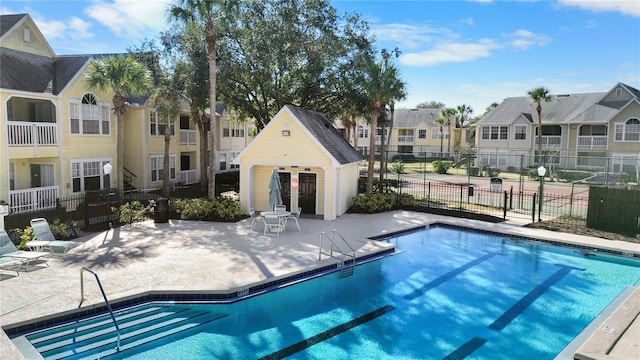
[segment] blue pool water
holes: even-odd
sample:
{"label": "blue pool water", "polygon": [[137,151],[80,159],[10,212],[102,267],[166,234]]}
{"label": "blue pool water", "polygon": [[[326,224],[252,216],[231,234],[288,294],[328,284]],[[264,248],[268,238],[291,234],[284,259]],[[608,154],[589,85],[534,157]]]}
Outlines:
{"label": "blue pool water", "polygon": [[184,318],[196,318],[196,314],[206,313],[206,320],[195,326],[102,359],[255,359],[259,358],[324,359],[552,359],[602,311],[626,287],[640,284],[640,261],[604,255],[585,256],[576,250],[447,227],[435,227],[427,230],[402,235],[386,240],[395,243],[398,254],[358,266],[353,276],[342,278],[334,273],[234,303],[218,305],[168,304],[159,311],[186,314]]}

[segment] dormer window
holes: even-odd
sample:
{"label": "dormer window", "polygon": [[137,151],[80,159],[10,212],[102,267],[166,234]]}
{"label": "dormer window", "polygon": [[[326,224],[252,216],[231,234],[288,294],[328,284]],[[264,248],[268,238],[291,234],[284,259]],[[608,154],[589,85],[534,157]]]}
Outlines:
{"label": "dormer window", "polygon": [[31,42],[31,30],[29,27],[25,26],[23,28],[23,41],[29,43]]}
{"label": "dormer window", "polygon": [[617,89],[616,87],[615,96],[617,97],[621,97],[622,95],[622,90],[619,86]]}

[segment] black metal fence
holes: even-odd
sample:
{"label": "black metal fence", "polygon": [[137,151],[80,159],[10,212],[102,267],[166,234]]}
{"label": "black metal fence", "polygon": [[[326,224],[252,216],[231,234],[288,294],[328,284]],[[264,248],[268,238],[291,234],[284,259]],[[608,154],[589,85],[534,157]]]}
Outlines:
{"label": "black metal fence", "polygon": [[477,187],[467,184],[455,184],[433,181],[422,181],[414,179],[401,179],[394,191],[414,196],[417,200],[417,204],[422,207],[443,209],[475,214],[487,215],[503,219],[525,223],[553,220],[567,222],[584,222],[587,216],[588,202],[588,195],[543,193],[541,202],[536,192],[524,191],[515,191],[511,188],[506,190],[498,189],[494,187]]}

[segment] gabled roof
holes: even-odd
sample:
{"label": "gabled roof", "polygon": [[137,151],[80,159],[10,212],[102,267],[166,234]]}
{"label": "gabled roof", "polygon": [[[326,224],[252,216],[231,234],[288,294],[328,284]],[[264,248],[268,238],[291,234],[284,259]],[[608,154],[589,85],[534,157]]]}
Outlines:
{"label": "gabled roof", "polygon": [[290,105],[285,105],[282,110],[288,110],[301,124],[328,152],[338,163],[342,165],[363,160],[362,155],[356,151],[338,131],[333,125],[322,113],[304,109]]}
{"label": "gabled roof", "polygon": [[[541,103],[542,109],[542,124],[560,124],[569,122],[584,112],[600,100],[607,93],[587,93],[585,94],[574,94],[553,96],[553,101]],[[475,124],[478,125],[511,125],[518,117],[523,116],[537,122],[536,104],[531,101],[529,97],[515,97],[506,99]]]}
{"label": "gabled roof", "polygon": [[9,15],[1,15],[0,18],[0,37],[4,36],[9,30],[10,30],[19,22],[25,17],[29,15],[25,14],[11,14]]}
{"label": "gabled roof", "polygon": [[23,91],[41,93],[49,92],[56,95],[67,85],[90,59],[88,55],[70,56],[66,56],[55,58],[48,57],[6,48],[2,48],[0,55],[0,88]]}
{"label": "gabled roof", "polygon": [[420,123],[424,123],[428,127],[432,127],[436,126],[434,120],[440,116],[442,108],[430,108],[408,109],[401,108],[401,109],[394,109],[394,128],[414,128],[418,127]]}

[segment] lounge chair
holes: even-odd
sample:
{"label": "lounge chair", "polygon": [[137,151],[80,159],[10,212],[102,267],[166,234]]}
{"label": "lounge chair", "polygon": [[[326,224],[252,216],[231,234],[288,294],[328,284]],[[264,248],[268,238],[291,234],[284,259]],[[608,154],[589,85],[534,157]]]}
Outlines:
{"label": "lounge chair", "polygon": [[19,261],[21,262],[18,268],[36,261],[43,261],[48,267],[48,261],[51,255],[51,252],[27,251],[17,249],[4,229],[0,229],[0,259],[3,259],[5,264],[2,266],[8,266],[10,262],[9,260],[15,260],[14,265]]}
{"label": "lounge chair", "polygon": [[57,240],[54,235],[46,219],[42,218],[36,218],[31,220],[30,224],[35,235],[35,239],[27,243],[27,246],[30,250],[39,251],[49,250],[51,253],[64,255],[71,248],[81,245],[83,243],[72,241]]}
{"label": "lounge chair", "polygon": [[6,257],[0,257],[0,269],[9,271],[7,270],[15,271],[19,277],[19,269],[21,268],[25,261],[22,259],[12,258]]}
{"label": "lounge chair", "polygon": [[284,225],[283,218],[279,216],[275,215],[264,215],[264,222],[265,225],[264,230],[264,235],[272,234],[276,234],[279,236],[281,232],[284,232]]}
{"label": "lounge chair", "polygon": [[297,213],[293,213],[285,218],[285,226],[289,219],[294,220],[299,231],[300,231],[300,229],[298,221],[300,215],[302,211],[302,208],[298,206]]}
{"label": "lounge chair", "polygon": [[254,208],[250,208],[249,213],[251,217],[251,224],[250,229],[253,230],[255,225],[255,223],[264,221],[264,218],[261,216],[256,214]]}

